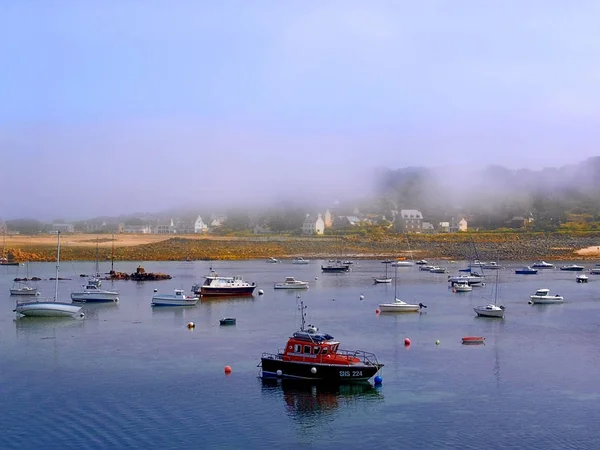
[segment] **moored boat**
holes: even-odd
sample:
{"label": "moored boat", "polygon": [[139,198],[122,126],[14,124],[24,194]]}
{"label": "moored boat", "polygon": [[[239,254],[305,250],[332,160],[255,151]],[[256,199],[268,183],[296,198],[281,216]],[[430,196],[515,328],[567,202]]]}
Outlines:
{"label": "moored boat", "polygon": [[243,278],[239,276],[225,277],[218,276],[218,274],[212,270],[205,278],[204,283],[198,283],[192,286],[192,291],[195,295],[208,296],[239,296],[252,295],[256,287],[254,282],[250,283],[243,280]]}
{"label": "moored boat", "polygon": [[579,283],[587,283],[588,281],[588,276],[584,274],[581,274],[576,276],[576,282]]}
{"label": "moored boat", "polygon": [[308,289],[309,283],[305,281],[296,280],[294,277],[286,277],[284,282],[276,283],[274,285],[274,289]]}
{"label": "moored boat", "polygon": [[273,257],[268,257],[266,260],[267,263],[279,263],[279,260]]}
{"label": "moored boat", "polygon": [[346,263],[347,264],[340,262],[331,262],[326,265],[322,265],[321,268],[322,272],[327,273],[344,273],[349,271],[350,269],[350,265]]}
{"label": "moored boat", "polygon": [[539,269],[550,269],[554,268],[554,264],[548,263],[546,261],[540,260],[541,261],[537,261],[531,265],[531,267]]}
{"label": "moored boat", "polygon": [[383,366],[373,353],[357,350],[350,351],[339,349],[340,342],[336,341],[333,336],[321,332],[315,327],[311,325],[305,326],[305,308],[303,302],[300,302],[300,309],[302,313],[302,324],[300,330],[294,333],[288,340],[284,350],[277,353],[263,353],[259,365],[263,378],[278,378],[318,382],[335,384],[346,383],[366,382],[377,374]]}
{"label": "moored boat", "polygon": [[88,284],[81,286],[84,288],[82,290],[71,293],[71,300],[78,302],[97,302],[95,303],[104,302],[117,302],[119,299],[119,293],[115,291],[104,290],[99,288],[98,285],[92,282],[88,282]]}
{"label": "moored boat", "polygon": [[485,277],[479,274],[472,273],[469,275],[464,275],[448,276],[448,281],[452,286],[456,286],[456,284],[462,283],[466,283],[470,285],[477,285],[482,283],[485,281]]}
{"label": "moored boat", "polygon": [[236,325],[236,318],[228,317],[227,317],[219,320],[221,326],[232,325]]}
{"label": "moored boat", "polygon": [[468,282],[464,281],[463,282],[455,283],[453,287],[454,292],[470,292],[474,289],[473,288]]}
{"label": "moored boat", "polygon": [[584,270],[584,266],[579,265],[575,264],[571,264],[563,266],[562,267],[561,265],[560,270],[565,271],[582,271]]}
{"label": "moored boat", "polygon": [[293,265],[294,264],[299,264],[303,265],[305,264],[309,264],[310,261],[301,257],[297,257],[292,260]]}
{"label": "moored boat", "polygon": [[564,298],[560,295],[550,295],[549,289],[544,288],[542,289],[538,289],[534,294],[530,296],[530,304],[547,304],[564,303]]}
{"label": "moored boat", "polygon": [[191,296],[186,296],[183,289],[175,289],[173,294],[161,294],[155,293],[152,298],[151,306],[192,306],[196,305],[199,300],[199,297]]}
{"label": "moored boat", "polygon": [[462,338],[462,344],[484,344],[485,342],[485,337],[479,336],[466,336]]}
{"label": "moored boat", "polygon": [[538,272],[538,270],[533,268],[530,266],[524,266],[524,267],[516,269],[515,270],[515,274],[522,274],[526,275],[537,274]]}
{"label": "moored boat", "polygon": [[476,312],[477,316],[486,317],[503,318],[505,310],[504,306],[498,306],[494,304],[490,304],[483,306],[478,306],[474,307],[474,311]]}

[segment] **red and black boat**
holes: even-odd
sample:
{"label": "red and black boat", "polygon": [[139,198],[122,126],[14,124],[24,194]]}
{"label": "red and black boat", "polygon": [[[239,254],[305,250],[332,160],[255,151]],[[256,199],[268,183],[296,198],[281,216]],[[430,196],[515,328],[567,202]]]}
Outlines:
{"label": "red and black boat", "polygon": [[250,283],[243,280],[243,278],[238,276],[226,277],[218,276],[218,274],[212,270],[205,278],[204,283],[200,284],[200,283],[193,285],[191,290],[194,294],[204,296],[252,296],[256,286],[255,282]]}
{"label": "red and black boat", "polygon": [[275,354],[263,352],[259,366],[262,370],[262,378],[274,378],[291,379],[330,383],[345,383],[366,382],[377,374],[383,366],[373,353],[357,350],[353,351],[343,350],[339,348],[340,343],[331,335],[319,332],[317,328],[311,325],[305,328],[305,319],[304,306],[301,301],[300,306],[302,313],[302,325],[300,330],[294,333],[289,339],[284,350]]}

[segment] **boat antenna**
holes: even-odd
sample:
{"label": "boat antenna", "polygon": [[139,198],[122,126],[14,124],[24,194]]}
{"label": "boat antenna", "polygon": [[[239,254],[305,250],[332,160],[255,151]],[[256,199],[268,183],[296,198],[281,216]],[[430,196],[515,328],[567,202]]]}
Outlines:
{"label": "boat antenna", "polygon": [[96,249],[96,253],[95,272],[96,272],[94,276],[98,277],[100,276],[99,269],[99,239],[97,236]]}
{"label": "boat antenna", "polygon": [[397,297],[397,267],[398,267],[396,263],[395,267],[394,282],[394,302],[396,301]]}
{"label": "boat antenna", "polygon": [[59,276],[60,256],[60,231],[57,231],[57,253],[56,268],[56,272],[55,293],[55,301],[59,300],[58,299]]}
{"label": "boat antenna", "polygon": [[[299,304],[298,308],[301,312],[301,327],[300,331],[305,331],[305,320],[306,314],[305,309],[307,308],[303,303],[303,301],[300,301],[300,306]],[[299,296],[298,294],[297,299],[300,299],[300,295]]]}

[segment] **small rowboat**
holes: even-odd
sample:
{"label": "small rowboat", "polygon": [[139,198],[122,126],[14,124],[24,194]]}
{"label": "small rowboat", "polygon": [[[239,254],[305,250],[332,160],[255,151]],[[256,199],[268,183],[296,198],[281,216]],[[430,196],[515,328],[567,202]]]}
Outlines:
{"label": "small rowboat", "polygon": [[462,338],[462,344],[483,344],[485,340],[485,337],[477,336],[467,336]]}
{"label": "small rowboat", "polygon": [[236,323],[236,318],[222,318],[224,319],[220,319],[220,325],[235,325]]}

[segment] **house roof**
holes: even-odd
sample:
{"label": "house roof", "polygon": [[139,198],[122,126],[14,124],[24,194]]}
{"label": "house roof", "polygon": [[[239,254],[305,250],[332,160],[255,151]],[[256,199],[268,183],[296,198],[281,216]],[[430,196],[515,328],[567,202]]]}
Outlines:
{"label": "house roof", "polygon": [[423,219],[422,213],[421,212],[417,210],[408,209],[404,209],[400,211],[401,218],[410,219],[412,218],[417,219]]}

